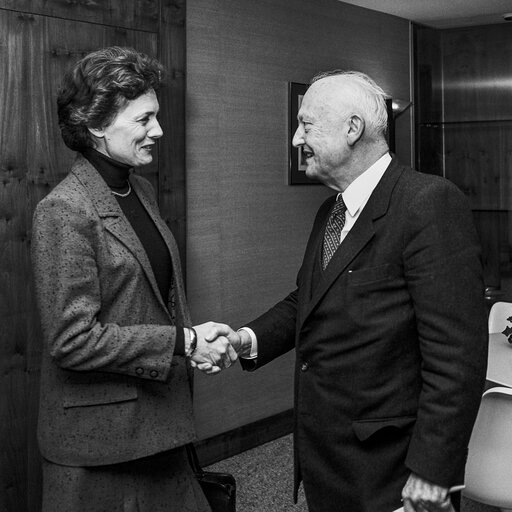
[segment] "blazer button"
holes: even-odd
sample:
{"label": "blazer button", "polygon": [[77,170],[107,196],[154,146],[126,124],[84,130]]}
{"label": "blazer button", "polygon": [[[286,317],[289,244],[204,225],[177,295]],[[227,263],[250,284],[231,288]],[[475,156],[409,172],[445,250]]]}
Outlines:
{"label": "blazer button", "polygon": [[141,367],[137,367],[135,371],[136,374],[139,375],[139,376],[144,374],[144,369]]}
{"label": "blazer button", "polygon": [[308,370],[308,364],[307,362],[303,362],[301,366],[301,371],[305,372],[306,371]]}
{"label": "blazer button", "polygon": [[155,378],[158,377],[159,373],[159,372],[155,370],[151,370],[150,372],[150,376],[151,378]]}

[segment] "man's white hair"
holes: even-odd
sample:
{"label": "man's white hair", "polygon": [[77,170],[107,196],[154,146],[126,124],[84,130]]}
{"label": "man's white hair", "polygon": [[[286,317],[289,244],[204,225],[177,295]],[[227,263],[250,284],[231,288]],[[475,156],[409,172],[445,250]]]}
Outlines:
{"label": "man's white hair", "polygon": [[389,97],[380,86],[366,74],[356,71],[337,70],[323,72],[315,75],[311,81],[312,84],[322,79],[330,77],[342,77],[350,87],[348,93],[351,97],[352,103],[364,118],[366,129],[371,135],[384,136],[387,130],[388,124],[388,115],[386,101]]}

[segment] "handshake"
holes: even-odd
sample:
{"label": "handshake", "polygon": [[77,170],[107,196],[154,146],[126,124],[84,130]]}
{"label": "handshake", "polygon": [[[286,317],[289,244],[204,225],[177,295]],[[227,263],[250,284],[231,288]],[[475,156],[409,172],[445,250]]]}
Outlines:
{"label": "handshake", "polygon": [[191,366],[207,374],[214,374],[219,373],[222,369],[229,368],[237,359],[239,355],[250,356],[252,340],[248,332],[243,330],[234,331],[229,325],[212,322],[208,322],[194,327],[197,335],[197,345],[191,356]]}

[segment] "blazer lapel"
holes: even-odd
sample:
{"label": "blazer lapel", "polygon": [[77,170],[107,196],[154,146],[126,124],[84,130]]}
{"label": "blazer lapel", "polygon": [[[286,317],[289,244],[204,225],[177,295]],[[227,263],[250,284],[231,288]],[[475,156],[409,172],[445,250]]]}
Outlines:
{"label": "blazer lapel", "polygon": [[[91,200],[95,206],[106,230],[114,236],[131,251],[139,262],[158,300],[166,311],[168,310],[162,299],[152,268],[146,253],[140,241],[135,232],[123,213],[117,201],[110,191],[107,185],[101,176],[97,171],[83,156],[79,155],[72,169],[72,171],[84,186],[88,193]],[[133,182],[130,177],[130,182],[133,187]]]}
{"label": "blazer lapel", "polygon": [[[299,309],[298,325],[300,329],[303,323],[335,281],[345,270],[372,238],[375,234],[374,221],[386,214],[394,187],[404,168],[399,165],[394,157],[391,163],[376,187],[356,222],[342,243],[338,248],[324,272],[323,277],[319,283],[311,283],[312,294],[311,300],[303,303],[304,307]],[[311,279],[316,258],[323,236],[330,208],[329,208],[322,224],[322,229],[319,229],[314,244],[308,245],[307,251],[311,251],[307,256],[307,278]]]}

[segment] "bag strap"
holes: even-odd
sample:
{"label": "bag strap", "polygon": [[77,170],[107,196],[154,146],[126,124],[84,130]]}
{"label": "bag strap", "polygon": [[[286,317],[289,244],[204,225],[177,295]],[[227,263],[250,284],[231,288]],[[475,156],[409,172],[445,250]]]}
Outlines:
{"label": "bag strap", "polygon": [[189,443],[185,445],[185,446],[190,465],[192,469],[196,474],[200,474],[204,473],[203,469],[201,468],[195,447],[193,443]]}

